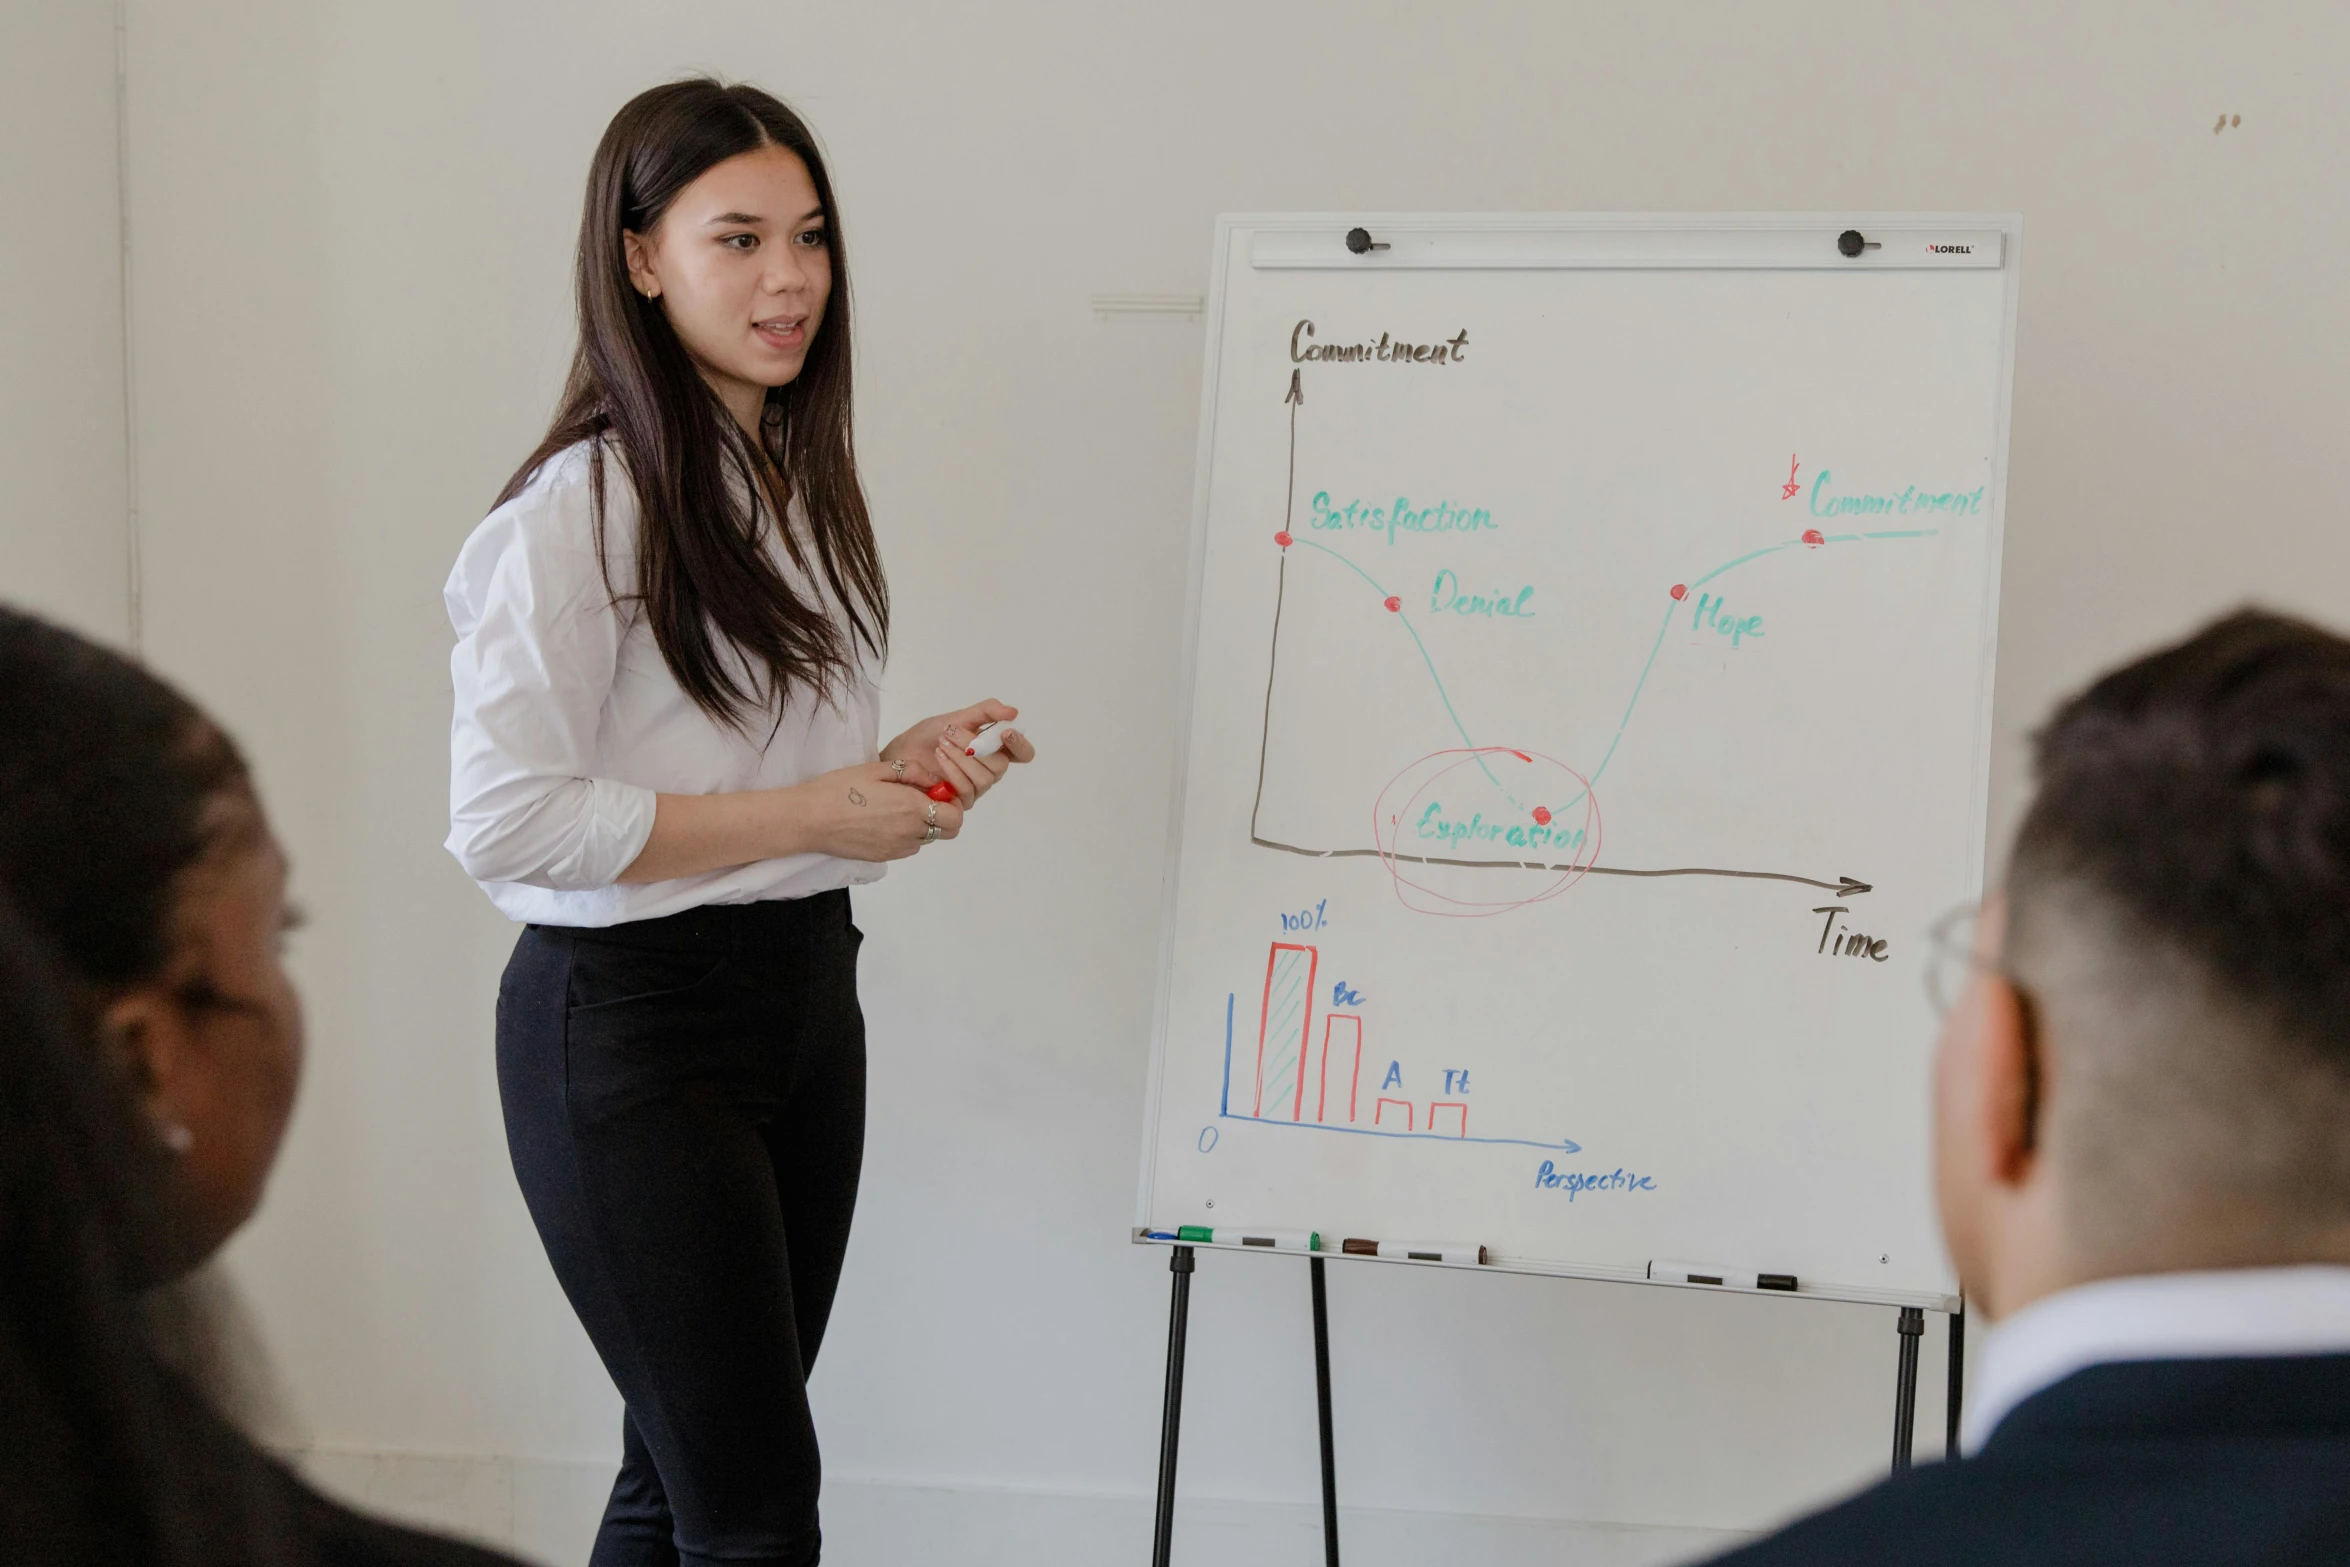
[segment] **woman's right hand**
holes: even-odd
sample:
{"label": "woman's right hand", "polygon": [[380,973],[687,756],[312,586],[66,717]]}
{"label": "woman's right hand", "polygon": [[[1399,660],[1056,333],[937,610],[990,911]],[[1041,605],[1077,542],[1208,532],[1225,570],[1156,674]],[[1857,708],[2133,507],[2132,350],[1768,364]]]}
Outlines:
{"label": "woman's right hand", "polygon": [[964,814],[959,803],[932,801],[923,790],[899,781],[888,763],[873,762],[826,773],[783,791],[794,814],[801,818],[800,849],[859,861],[888,861],[911,857],[926,843],[957,836]]}

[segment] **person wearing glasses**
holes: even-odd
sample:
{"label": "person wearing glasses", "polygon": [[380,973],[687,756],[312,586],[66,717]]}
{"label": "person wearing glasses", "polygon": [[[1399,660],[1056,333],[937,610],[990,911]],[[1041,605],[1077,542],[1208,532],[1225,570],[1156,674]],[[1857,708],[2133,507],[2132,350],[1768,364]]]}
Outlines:
{"label": "person wearing glasses", "polygon": [[2054,1563],[2273,1564],[2350,1561],[2350,642],[2309,624],[2248,610],[2104,677],[2063,706],[2037,740],[2037,791],[2014,844],[2005,879],[1940,965],[1957,978],[1935,1065],[1935,1176],[1944,1236],[1971,1304],[1992,1320],[1961,1431],[1962,1460],[1915,1469],[1723,1558],[1734,1564]]}

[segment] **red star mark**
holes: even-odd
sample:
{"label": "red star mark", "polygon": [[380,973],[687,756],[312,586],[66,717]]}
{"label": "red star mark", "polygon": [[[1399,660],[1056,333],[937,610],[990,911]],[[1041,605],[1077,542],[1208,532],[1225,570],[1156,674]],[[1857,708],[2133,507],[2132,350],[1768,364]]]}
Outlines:
{"label": "red star mark", "polygon": [[1782,499],[1792,499],[1798,492],[1800,488],[1795,476],[1800,465],[1791,453],[1791,464],[1789,478],[1782,488]]}

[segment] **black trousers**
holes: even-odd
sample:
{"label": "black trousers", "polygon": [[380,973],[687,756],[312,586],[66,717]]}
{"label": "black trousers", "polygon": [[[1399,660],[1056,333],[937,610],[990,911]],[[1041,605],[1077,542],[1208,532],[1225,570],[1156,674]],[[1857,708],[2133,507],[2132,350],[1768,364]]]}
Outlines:
{"label": "black trousers", "polygon": [[510,1152],[522,1191],[560,1282],[625,1401],[623,1460],[590,1565],[816,1563],[821,1463],[804,1387],[830,1312],[849,1233],[862,1152],[866,1062],[847,892],[710,908],[598,930],[527,926],[502,977],[496,1056]]}

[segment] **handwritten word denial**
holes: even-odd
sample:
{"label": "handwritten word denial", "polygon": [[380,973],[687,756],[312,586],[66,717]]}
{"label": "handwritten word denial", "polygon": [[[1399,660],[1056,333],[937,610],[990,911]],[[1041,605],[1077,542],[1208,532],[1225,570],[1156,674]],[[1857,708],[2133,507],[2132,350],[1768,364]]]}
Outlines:
{"label": "handwritten word denial", "polygon": [[1324,344],[1314,341],[1317,327],[1310,319],[1300,319],[1292,331],[1291,352],[1292,362],[1382,362],[1408,364],[1445,364],[1465,361],[1468,333],[1464,328],[1449,340],[1415,344],[1391,338],[1383,331],[1375,343],[1367,341],[1345,344]]}

